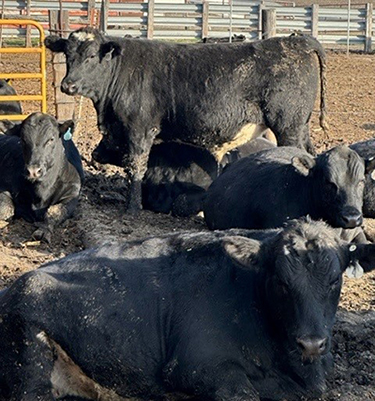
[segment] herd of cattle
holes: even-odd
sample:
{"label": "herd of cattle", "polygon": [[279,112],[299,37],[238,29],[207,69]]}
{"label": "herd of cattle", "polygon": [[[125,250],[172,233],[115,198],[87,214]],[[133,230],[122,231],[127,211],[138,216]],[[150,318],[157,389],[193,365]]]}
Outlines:
{"label": "herd of cattle", "polygon": [[[320,94],[320,124],[325,128],[326,58],[320,43],[311,37],[298,35],[253,43],[175,44],[154,41],[110,38],[89,27],[71,33],[68,39],[51,36],[45,42],[48,49],[66,54],[67,73],[60,87],[66,94],[88,96],[94,103],[102,139],[92,156],[98,162],[122,166],[130,179],[128,212],[135,213],[142,207],[158,212],[190,217],[202,211],[210,231],[177,233],[90,249],[50,263],[22,276],[10,287],[0,292],[0,400],[20,401],[68,399],[73,400],[164,400],[171,395],[193,400],[212,401],[300,400],[318,397],[326,390],[326,381],[333,367],[331,340],[344,272],[355,278],[375,268],[375,245],[368,242],[362,229],[363,216],[375,217],[375,140],[336,147],[316,156],[309,134],[309,124],[316,97]],[[72,140],[74,122],[59,123],[49,114],[33,113],[20,124],[0,123],[0,220],[23,218],[35,224],[34,238],[50,242],[55,226],[73,215],[85,178],[80,156]],[[3,114],[20,113],[20,105],[10,102]],[[0,81],[1,94],[15,94],[8,82]]]}

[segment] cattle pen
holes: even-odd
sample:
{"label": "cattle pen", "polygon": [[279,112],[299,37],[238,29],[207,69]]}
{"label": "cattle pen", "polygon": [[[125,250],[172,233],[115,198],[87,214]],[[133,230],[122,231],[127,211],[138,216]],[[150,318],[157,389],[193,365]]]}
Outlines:
{"label": "cattle pen", "polygon": [[[104,240],[108,242],[137,239],[147,236],[182,230],[200,231],[206,229],[201,218],[180,218],[143,211],[137,219],[125,213],[127,183],[121,168],[100,164],[92,160],[91,153],[101,137],[96,125],[96,116],[90,100],[77,98],[73,102],[76,110],[81,109],[78,129],[74,134],[74,139],[81,153],[86,174],[86,183],[76,216],[56,229],[51,245],[29,240],[34,227],[23,221],[16,221],[1,228],[0,249],[0,289],[9,285],[24,272],[32,270],[44,263],[99,244]],[[319,152],[338,144],[350,143],[375,137],[375,83],[373,79],[375,55],[357,51],[364,49],[366,38],[365,30],[367,6],[353,6],[350,46],[352,50],[349,59],[340,48],[340,43],[346,44],[346,9],[339,7],[319,7],[320,12],[329,12],[337,27],[330,36],[336,37],[339,30],[344,34],[338,42],[333,37],[326,42],[328,66],[328,103],[330,128],[326,136],[319,127],[317,105],[312,120],[312,139]],[[356,281],[345,280],[338,319],[334,334],[334,344],[336,370],[328,392],[321,400],[328,401],[359,401],[375,399],[375,345],[374,341],[375,319],[375,272]],[[82,24],[106,24],[108,34],[140,36],[146,38],[151,32],[154,39],[168,39],[199,40],[206,32],[209,37],[229,36],[229,4],[176,4],[174,8],[164,4],[163,18],[158,13],[158,1],[155,2],[153,31],[147,27],[149,3],[120,3],[110,2],[108,20],[101,18],[102,2],[64,2],[63,6],[69,15],[69,29],[73,29]],[[13,18],[21,14],[40,22],[49,34],[49,18],[46,8],[59,13],[59,1],[41,1],[29,2],[5,0],[4,16]],[[288,34],[295,30],[312,31],[312,7],[284,7],[281,12],[278,5],[276,11],[280,34]],[[1,73],[24,73],[38,67],[38,58],[30,54],[2,54],[0,61]],[[231,33],[259,37],[258,13],[256,19],[238,18]],[[55,99],[52,58],[48,51],[47,56],[47,111],[52,114],[55,110]],[[19,94],[38,94],[40,87],[39,79],[31,79],[26,81],[14,80],[13,85]],[[3,33],[4,46],[9,46],[14,39],[19,46],[19,38],[26,37],[27,26],[17,28],[5,27]],[[220,23],[204,25],[203,8],[223,17]],[[375,241],[375,220],[366,218],[365,225],[367,234]],[[24,102],[24,112],[28,113],[39,109],[39,104],[35,102]],[[325,17],[323,13],[319,15],[319,31],[323,32]],[[36,37],[31,30],[30,39],[34,46]],[[241,29],[242,20],[246,20],[246,30]],[[161,30],[159,26],[169,26],[169,30]],[[120,9],[125,15],[114,15],[113,10],[118,14]],[[250,12],[248,7],[243,15],[248,16]],[[58,25],[57,30],[66,30]],[[254,11],[259,6],[254,3]]]}

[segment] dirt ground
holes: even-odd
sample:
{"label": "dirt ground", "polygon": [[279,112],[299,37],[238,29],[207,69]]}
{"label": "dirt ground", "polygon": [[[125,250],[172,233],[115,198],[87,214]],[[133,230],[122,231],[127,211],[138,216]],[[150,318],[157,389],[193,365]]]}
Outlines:
{"label": "dirt ground", "polygon": [[[99,165],[91,160],[91,152],[100,139],[96,126],[96,114],[89,100],[83,98],[81,116],[74,137],[82,156],[87,178],[79,206],[74,218],[56,229],[51,245],[31,241],[33,226],[22,221],[15,221],[0,229],[0,288],[9,285],[22,273],[36,268],[43,263],[107,241],[126,240],[180,230],[205,230],[205,224],[200,217],[185,219],[144,211],[136,218],[125,213],[127,183],[120,168]],[[330,386],[330,391],[321,399],[329,401],[375,400],[375,273],[358,280],[345,280],[335,332],[334,348],[336,361],[335,374]],[[319,152],[337,144],[354,142],[375,137],[375,82],[373,78],[375,55],[351,54],[347,57],[344,53],[328,51],[328,121],[330,128],[327,136],[318,126],[318,107],[312,117],[312,138]],[[32,57],[1,56],[0,71],[26,72],[37,65]],[[36,93],[39,84],[35,81],[15,81],[14,86],[20,94]],[[50,64],[48,70],[48,94],[49,112],[54,115],[52,79]],[[365,227],[369,237],[375,239],[375,221],[366,218]],[[37,111],[37,104],[24,103],[24,111]],[[77,114],[81,99],[77,98]]]}

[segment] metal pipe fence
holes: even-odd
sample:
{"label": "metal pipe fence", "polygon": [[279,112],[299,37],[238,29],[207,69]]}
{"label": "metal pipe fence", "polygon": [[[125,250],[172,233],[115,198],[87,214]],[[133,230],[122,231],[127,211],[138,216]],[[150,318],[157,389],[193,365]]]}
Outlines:
{"label": "metal pipe fence", "polygon": [[[100,27],[110,35],[117,36],[130,35],[136,37],[163,39],[197,40],[203,37],[228,37],[232,34],[243,35],[249,40],[255,40],[262,37],[261,26],[261,13],[263,8],[276,8],[276,36],[284,36],[296,31],[314,35],[327,47],[343,44],[366,46],[366,50],[370,50],[374,35],[372,27],[375,16],[372,5],[352,6],[349,13],[346,7],[320,7],[316,5],[309,7],[294,7],[292,2],[286,4],[255,1],[233,0],[226,5],[212,2],[188,4],[173,2],[166,0],[149,0],[145,2],[122,3],[114,0],[90,1],[70,1],[62,0],[62,8],[69,11],[69,28],[73,30],[81,26],[88,25],[90,11],[95,11],[97,22],[102,21]],[[30,0],[29,5],[29,17],[41,23],[45,30],[49,33],[48,10],[60,10],[60,0]],[[18,17],[26,14],[28,4],[27,0],[4,0],[4,17]],[[3,38],[18,37],[26,33],[26,26],[13,29],[9,26],[3,26]],[[100,18],[100,13],[107,9],[106,18]],[[37,33],[30,32],[32,36]]]}

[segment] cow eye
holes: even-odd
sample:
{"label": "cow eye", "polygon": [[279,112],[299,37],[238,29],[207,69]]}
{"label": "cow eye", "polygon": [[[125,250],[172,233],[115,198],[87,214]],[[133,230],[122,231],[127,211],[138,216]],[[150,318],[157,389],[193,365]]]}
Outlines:
{"label": "cow eye", "polygon": [[277,284],[278,288],[283,294],[287,294],[289,291],[288,287],[286,283],[279,279],[277,279]]}
{"label": "cow eye", "polygon": [[338,186],[333,182],[327,179],[325,181],[327,187],[331,190],[335,192],[339,191],[338,190]]}
{"label": "cow eye", "polygon": [[340,279],[339,277],[337,278],[332,281],[331,281],[330,285],[331,289],[334,289],[339,285]]}

